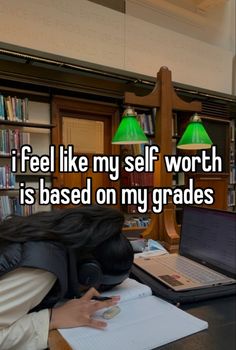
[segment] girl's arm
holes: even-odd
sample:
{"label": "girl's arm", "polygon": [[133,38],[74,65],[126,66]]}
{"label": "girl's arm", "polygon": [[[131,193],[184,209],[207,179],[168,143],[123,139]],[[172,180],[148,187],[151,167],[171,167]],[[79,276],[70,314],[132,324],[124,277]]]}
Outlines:
{"label": "girl's arm", "polygon": [[28,314],[22,317],[11,325],[7,327],[0,329],[0,349],[9,350],[42,350],[48,348],[48,339],[49,319],[48,310],[46,309],[41,311],[33,313]]}
{"label": "girl's arm", "polygon": [[41,311],[28,314],[30,310],[40,303],[45,296],[50,290],[57,279],[53,274],[42,270],[30,268],[19,268],[1,277],[0,282],[0,349],[22,350],[31,349],[39,350],[47,348],[49,324],[49,311],[46,309]]}
{"label": "girl's arm", "polygon": [[[68,328],[83,326],[87,326],[102,329],[107,325],[105,321],[94,319],[92,317],[95,312],[101,309],[115,305],[119,302],[119,297],[114,297],[106,301],[96,301],[91,299],[95,296],[99,296],[98,292],[92,287],[82,298],[67,301],[63,305],[56,307],[51,310],[46,309],[41,311],[28,314],[29,311],[39,304],[52,287],[56,279],[54,275],[48,272],[36,269],[24,268],[20,268],[3,276],[0,280],[0,349],[9,350],[41,350],[47,348],[49,329]],[[51,323],[49,319],[51,313]]]}

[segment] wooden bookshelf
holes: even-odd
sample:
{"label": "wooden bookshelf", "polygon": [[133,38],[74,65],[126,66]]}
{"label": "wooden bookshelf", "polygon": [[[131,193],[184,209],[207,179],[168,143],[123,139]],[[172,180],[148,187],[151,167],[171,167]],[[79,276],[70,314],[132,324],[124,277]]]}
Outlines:
{"label": "wooden bookshelf", "polygon": [[[171,82],[171,72],[164,66],[158,73],[155,86],[155,78],[145,77],[128,73],[116,80],[107,73],[105,78],[89,72],[72,71],[68,72],[52,69],[46,66],[38,67],[24,63],[14,62],[6,59],[2,61],[1,72],[1,92],[6,96],[18,96],[22,98],[27,97],[32,101],[44,102],[52,106],[52,112],[53,121],[42,118],[42,124],[38,122],[42,116],[37,117],[37,123],[31,120],[27,122],[7,121],[0,119],[1,128],[34,128],[39,134],[41,129],[49,130],[48,137],[52,136],[52,143],[57,144],[62,142],[62,126],[61,121],[64,116],[75,118],[79,114],[86,118],[92,118],[93,114],[98,120],[103,116],[106,120],[106,154],[120,154],[120,149],[118,145],[110,147],[111,139],[119,123],[121,106],[130,104],[141,114],[156,107],[156,116],[155,135],[149,135],[151,139],[159,145],[164,154],[172,154],[172,149],[179,137],[178,133],[172,131],[172,115],[176,113],[176,120],[182,124],[183,113],[204,112],[210,113],[208,109],[201,108],[210,101],[215,100],[219,97],[221,105],[232,108],[232,119],[236,114],[236,101],[235,97],[175,83]],[[167,248],[178,245],[179,237],[179,226],[175,223],[176,209],[171,202],[160,215],[152,215],[152,221],[148,228],[142,230],[144,236],[165,241]],[[73,186],[84,183],[84,178],[79,177],[74,174],[70,175],[55,173],[54,177],[53,186],[62,187],[68,183]],[[154,186],[164,186],[171,187],[173,183],[173,174],[166,174],[160,161],[155,171]],[[98,178],[94,182],[96,186],[111,186],[104,176],[97,174]],[[11,156],[1,155],[1,161],[6,162]],[[235,192],[235,184],[230,183],[230,193]],[[120,184],[118,181],[112,184],[119,192]],[[192,102],[194,98],[200,101]],[[149,84],[145,84],[145,80],[149,81]],[[231,168],[236,164],[232,162]],[[29,180],[30,176],[24,176]]]}
{"label": "wooden bookshelf", "polygon": [[19,127],[34,128],[50,129],[54,127],[56,126],[53,124],[34,123],[30,122],[26,122],[14,121],[4,120],[0,119],[0,125],[13,126]]}
{"label": "wooden bookshelf", "polygon": [[[46,153],[46,145],[50,146],[51,136],[51,129],[55,126],[50,123],[50,113],[46,116],[42,116],[42,123],[38,122],[39,117],[41,113],[40,109],[43,104],[43,112],[46,110],[50,111],[50,107],[45,108],[45,103],[33,101],[25,98],[28,104],[23,107],[28,110],[29,105],[30,107],[31,115],[27,115],[27,120],[9,120],[10,117],[8,113],[9,109],[9,104],[7,109],[4,103],[5,96],[1,95],[0,124],[1,135],[0,144],[0,171],[1,169],[0,177],[2,189],[0,187],[0,220],[5,218],[5,216],[14,213],[20,214],[25,212],[27,215],[35,210],[36,206],[19,205],[18,190],[19,192],[19,182],[24,181],[37,189],[33,183],[36,182],[39,176],[45,176],[45,174],[40,174],[22,173],[12,174],[10,170],[11,149],[16,149],[20,152],[20,147],[26,143],[31,145],[34,153],[38,154],[38,155]],[[48,182],[51,182],[51,174],[46,174]],[[16,100],[21,101],[21,98],[14,97],[12,101]],[[16,118],[15,114],[11,112],[11,118]],[[11,101],[11,97],[9,95],[7,100]],[[43,122],[47,119],[49,123]],[[15,157],[19,160],[19,155]],[[15,111],[12,105],[11,109]],[[10,186],[6,186],[9,182]]]}

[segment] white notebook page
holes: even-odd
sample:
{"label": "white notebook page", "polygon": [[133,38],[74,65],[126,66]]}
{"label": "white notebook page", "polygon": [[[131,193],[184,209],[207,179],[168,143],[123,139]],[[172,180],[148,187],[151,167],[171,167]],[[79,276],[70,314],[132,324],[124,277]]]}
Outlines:
{"label": "white notebook page", "polygon": [[152,291],[151,288],[133,279],[129,278],[127,278],[122,284],[115,287],[112,290],[105,292],[102,293],[102,296],[114,296],[118,295],[121,297],[120,302],[122,302],[130,300],[152,295]]}
{"label": "white notebook page", "polygon": [[[168,343],[197,332],[207,328],[208,326],[207,322],[201,320],[179,309],[175,306],[154,296],[147,296],[141,298],[125,301],[120,304],[121,312],[115,317],[108,321],[108,327],[104,330],[98,330],[86,327],[59,330],[60,332],[74,350],[137,350],[150,350],[154,348]],[[97,318],[101,318],[102,310],[96,314]]]}

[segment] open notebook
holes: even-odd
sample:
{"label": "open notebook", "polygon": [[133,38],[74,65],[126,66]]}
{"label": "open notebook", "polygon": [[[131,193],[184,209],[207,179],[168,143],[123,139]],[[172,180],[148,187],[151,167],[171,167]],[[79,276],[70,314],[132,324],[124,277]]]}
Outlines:
{"label": "open notebook", "polygon": [[[208,326],[207,322],[201,320],[187,313],[159,298],[153,296],[150,288],[132,279],[126,279],[121,285],[108,292],[102,294],[105,295],[121,295],[121,301],[119,305],[121,309],[120,313],[112,319],[108,321],[108,327],[104,330],[98,330],[86,327],[59,330],[62,335],[74,350],[134,350],[147,350],[155,348],[200,331],[206,329]],[[97,312],[96,317],[100,318],[104,310]]]}

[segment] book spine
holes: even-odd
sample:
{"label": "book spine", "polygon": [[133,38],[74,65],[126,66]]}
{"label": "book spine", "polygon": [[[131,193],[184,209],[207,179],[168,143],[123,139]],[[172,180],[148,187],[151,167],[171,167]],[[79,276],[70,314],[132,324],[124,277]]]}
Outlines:
{"label": "book spine", "polygon": [[2,94],[0,94],[0,118],[1,120],[5,120],[5,111],[4,102],[4,98]]}

